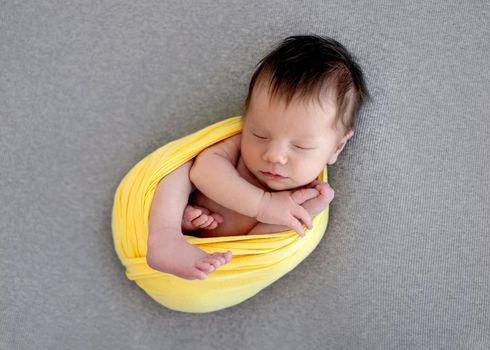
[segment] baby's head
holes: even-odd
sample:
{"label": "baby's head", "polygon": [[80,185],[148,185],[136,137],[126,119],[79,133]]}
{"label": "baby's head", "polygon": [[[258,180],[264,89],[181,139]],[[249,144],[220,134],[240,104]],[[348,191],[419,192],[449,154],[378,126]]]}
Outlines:
{"label": "baby's head", "polygon": [[291,189],[306,185],[315,179],[326,164],[334,164],[348,140],[352,137],[356,116],[362,104],[368,97],[362,71],[344,46],[332,39],[315,36],[293,36],[286,39],[275,49],[260,61],[250,83],[249,92],[244,104],[241,152],[244,163],[260,182],[273,190]]}

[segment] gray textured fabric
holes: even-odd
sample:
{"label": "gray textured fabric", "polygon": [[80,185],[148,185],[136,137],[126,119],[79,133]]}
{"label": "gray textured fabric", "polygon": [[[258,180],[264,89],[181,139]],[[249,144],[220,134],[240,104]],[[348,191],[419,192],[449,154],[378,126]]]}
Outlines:
{"label": "gray textured fabric", "polygon": [[[490,349],[490,96],[490,6],[487,0],[463,2],[385,1],[346,3],[342,1],[205,1],[78,2],[0,1],[0,197],[0,349],[12,349],[386,349]],[[161,307],[126,277],[112,246],[111,213],[114,192],[120,180],[136,162],[157,147],[221,119],[240,114],[249,78],[258,59],[285,36],[304,33],[330,35],[345,44],[357,57],[366,74],[373,101],[363,109],[353,137],[336,165],[330,168],[330,181],[336,193],[327,234],[318,247],[299,267],[251,299],[235,307],[205,315],[179,313]]]}

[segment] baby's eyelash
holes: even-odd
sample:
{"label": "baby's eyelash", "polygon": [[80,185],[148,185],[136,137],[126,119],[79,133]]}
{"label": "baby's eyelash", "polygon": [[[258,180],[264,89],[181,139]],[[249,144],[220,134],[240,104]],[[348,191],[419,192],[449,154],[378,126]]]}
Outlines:
{"label": "baby's eyelash", "polygon": [[254,136],[260,139],[266,139],[266,137],[260,136],[254,133],[252,133]]}
{"label": "baby's eyelash", "polygon": [[298,146],[299,145],[293,145],[297,148],[303,150],[311,150],[315,148],[313,147],[312,149],[310,146],[310,148]]}

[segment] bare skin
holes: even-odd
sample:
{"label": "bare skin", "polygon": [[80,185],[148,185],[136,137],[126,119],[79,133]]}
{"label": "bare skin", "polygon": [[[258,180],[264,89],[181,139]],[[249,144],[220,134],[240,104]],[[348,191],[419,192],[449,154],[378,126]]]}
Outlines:
{"label": "bare skin", "polygon": [[[285,226],[260,223],[257,219],[239,213],[223,206],[207,197],[198,190],[196,190],[191,197],[190,205],[211,210],[212,215],[219,219],[223,218],[220,222],[216,220],[210,222],[214,222],[205,227],[194,227],[199,237],[210,237],[253,234],[264,234],[289,230],[292,228]],[[292,195],[296,203],[302,205],[311,216],[316,215],[326,208],[333,198],[333,189],[327,184],[316,180],[302,190],[296,188]],[[244,165],[242,159],[239,157],[236,168],[239,175],[251,184],[266,191],[271,190],[259,182]],[[209,214],[204,216],[209,219]]]}
{"label": "bare skin", "polygon": [[[217,252],[209,254],[188,243],[184,238],[183,232],[195,231],[202,237],[237,235],[265,234],[293,229],[301,236],[305,235],[305,227],[312,228],[312,217],[325,209],[333,198],[334,192],[328,184],[315,180],[326,164],[333,165],[347,142],[353,135],[353,129],[346,130],[337,119],[336,89],[328,89],[324,95],[324,103],[296,98],[288,103],[282,98],[271,98],[268,80],[266,79],[254,88],[248,110],[242,121],[242,129],[240,133],[219,142],[201,151],[194,160],[188,162],[163,178],[157,188],[150,212],[147,260],[149,266],[157,270],[170,273],[186,279],[203,279],[217,268],[231,260],[231,252]],[[195,186],[199,190],[190,198]]]}
{"label": "bare skin", "polygon": [[201,229],[208,230],[212,230],[218,227],[219,224],[223,222],[223,218],[220,214],[216,213],[212,213],[206,208],[201,206],[195,205],[187,205],[184,211],[182,222],[182,228],[183,232],[190,232],[195,231]]}
{"label": "bare skin", "polygon": [[[157,187],[150,212],[149,223],[149,231],[147,257],[147,262],[150,267],[159,271],[166,272],[188,280],[206,279],[208,274],[213,272],[218,268],[231,260],[233,254],[229,251],[209,254],[189,243],[184,238],[183,233],[198,230],[211,231],[219,227],[223,222],[227,221],[227,216],[213,212],[205,207],[196,204],[188,205],[188,199],[194,188],[189,179],[189,171],[193,162],[189,161],[165,177]],[[315,188],[320,195],[305,204],[311,215],[315,215],[326,207],[333,198],[333,190],[326,184],[318,182],[313,182],[310,187]],[[289,229],[283,226],[274,226],[260,223],[252,229],[249,234],[258,234],[274,232]],[[307,197],[296,199],[303,204]]]}
{"label": "bare skin", "polygon": [[[189,204],[185,209],[182,224],[182,228],[184,232],[197,232],[199,237],[211,237],[249,234],[248,235],[264,234],[289,230],[292,228],[280,225],[264,224],[253,219],[232,211],[211,200],[199,192],[194,196],[194,200],[202,205]],[[302,204],[307,210],[309,214],[313,216],[318,214],[326,208],[334,198],[335,191],[326,183],[316,180],[307,187],[314,188],[319,192],[319,196]],[[207,204],[215,210],[220,211],[223,215],[212,212],[202,206]],[[226,226],[223,228],[221,224],[225,221],[233,227],[233,231],[228,231]]]}

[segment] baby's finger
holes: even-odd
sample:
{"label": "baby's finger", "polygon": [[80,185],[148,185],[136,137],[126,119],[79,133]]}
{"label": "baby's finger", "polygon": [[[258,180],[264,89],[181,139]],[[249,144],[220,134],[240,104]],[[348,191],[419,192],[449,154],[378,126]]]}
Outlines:
{"label": "baby's finger", "polygon": [[298,206],[294,212],[293,213],[294,216],[302,222],[310,229],[312,228],[312,220],[310,215],[304,207]]}
{"label": "baby's finger", "polygon": [[317,184],[315,187],[318,191],[320,194],[320,195],[324,195],[326,194],[329,187],[328,184]]}
{"label": "baby's finger", "polygon": [[317,180],[313,180],[313,181],[305,186],[305,188],[314,188],[319,184],[324,183],[321,181]]}
{"label": "baby's finger", "polygon": [[293,220],[289,226],[295,231],[302,237],[306,236],[305,235],[304,229],[302,224],[296,219],[293,219]]}
{"label": "baby's finger", "polygon": [[318,196],[319,193],[317,189],[311,188],[304,188],[306,189],[301,189],[296,191],[291,194],[292,199],[298,204],[301,204],[305,202]]}
{"label": "baby's finger", "polygon": [[318,184],[317,189],[320,193],[320,195],[325,197],[329,199],[333,199],[335,192],[332,187],[328,184],[323,184],[325,185],[319,185]]}
{"label": "baby's finger", "polygon": [[316,185],[325,189],[332,189],[331,185],[329,183],[325,182],[320,182]]}

